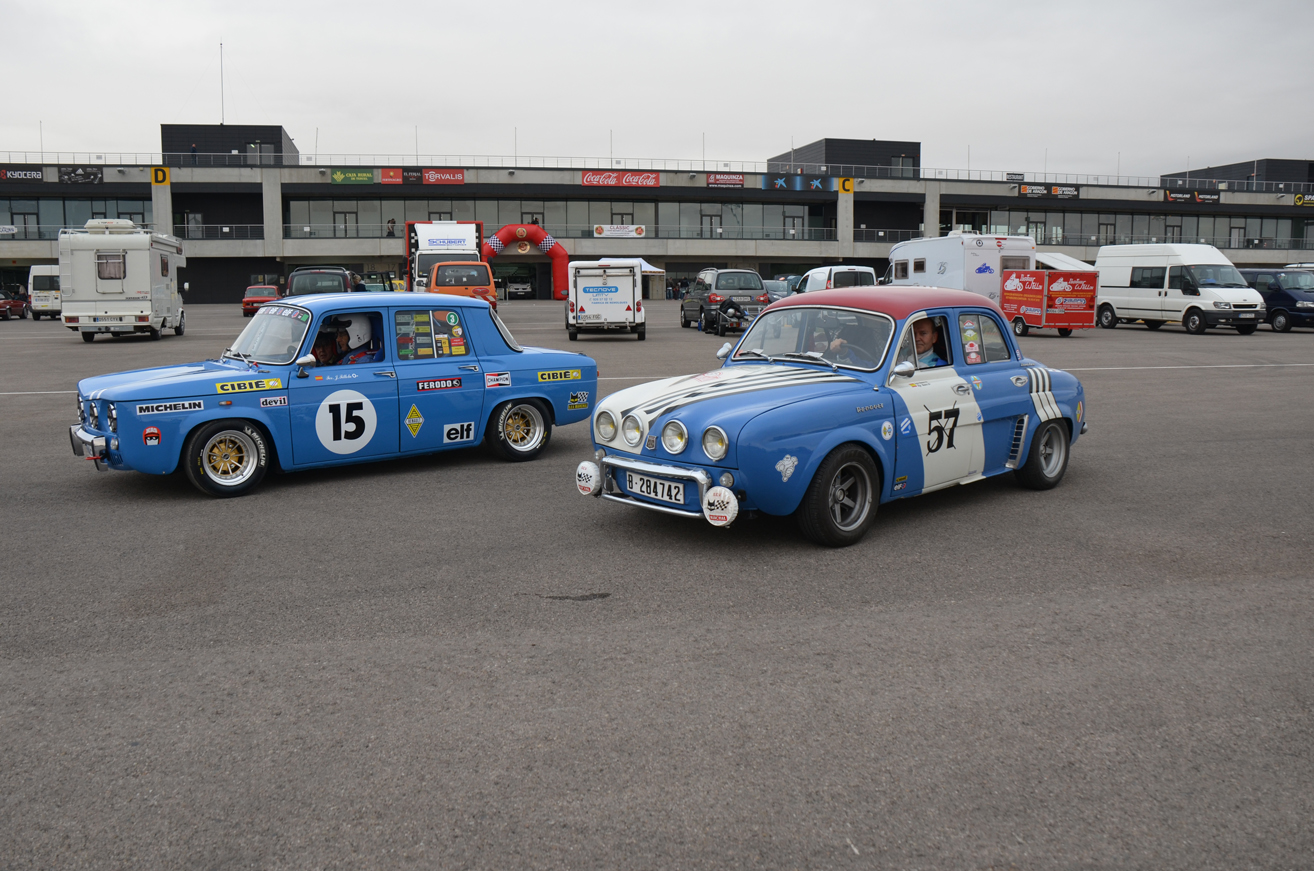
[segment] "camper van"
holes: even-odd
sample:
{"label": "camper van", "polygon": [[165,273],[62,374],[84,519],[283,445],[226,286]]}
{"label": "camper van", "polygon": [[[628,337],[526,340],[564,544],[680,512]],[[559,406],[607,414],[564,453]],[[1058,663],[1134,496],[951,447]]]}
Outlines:
{"label": "camper van", "polygon": [[1166,322],[1180,322],[1189,333],[1202,334],[1210,327],[1232,327],[1244,336],[1253,333],[1266,318],[1266,307],[1262,297],[1246,281],[1224,254],[1210,244],[1171,244],[1104,245],[1097,253],[1096,268],[1100,277],[1097,301],[1098,322],[1101,327],[1114,328],[1120,323],[1143,321],[1147,329],[1156,330]]}
{"label": "camper van", "polygon": [[1036,244],[1030,236],[992,236],[964,233],[954,233],[944,237],[915,239],[895,244],[890,252],[890,265],[881,283],[889,285],[918,285],[967,290],[986,297],[999,304],[1001,288],[1001,272],[1005,270],[1030,270],[1035,268]]}
{"label": "camper van", "polygon": [[60,316],[61,304],[59,276],[59,266],[55,265],[35,265],[30,267],[27,288],[33,320],[39,320],[43,315],[53,319]]}
{"label": "camper van", "polygon": [[157,341],[166,328],[181,336],[185,329],[185,315],[179,290],[178,269],[187,265],[179,238],[154,232],[123,219],[92,219],[81,229],[63,229],[59,235],[59,281],[61,289],[63,324],[80,335],[84,341],[91,343],[100,332],[116,336],[146,334]]}

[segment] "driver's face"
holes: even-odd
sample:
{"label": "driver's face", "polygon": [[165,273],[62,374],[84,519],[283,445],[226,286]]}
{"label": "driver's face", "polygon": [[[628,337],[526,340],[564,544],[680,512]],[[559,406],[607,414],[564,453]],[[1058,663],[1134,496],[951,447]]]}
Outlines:
{"label": "driver's face", "polygon": [[925,318],[915,323],[913,327],[913,334],[916,350],[919,355],[925,353],[930,350],[938,339],[938,331],[931,320]]}

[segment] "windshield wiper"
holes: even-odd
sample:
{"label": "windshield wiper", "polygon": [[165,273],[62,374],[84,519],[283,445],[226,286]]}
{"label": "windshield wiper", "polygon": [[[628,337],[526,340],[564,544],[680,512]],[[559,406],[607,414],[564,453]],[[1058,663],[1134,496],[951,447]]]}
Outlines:
{"label": "windshield wiper", "polygon": [[765,359],[769,362],[775,362],[775,358],[760,349],[748,349],[742,352],[744,354],[755,354]]}
{"label": "windshield wiper", "polygon": [[811,351],[807,352],[790,352],[780,355],[780,359],[791,358],[801,358],[809,362],[830,365],[833,371],[837,371],[838,367],[835,363],[829,360],[825,359],[821,352]]}
{"label": "windshield wiper", "polygon": [[244,354],[241,352],[236,351],[231,348],[226,348],[222,356],[227,357],[231,356],[239,358],[248,365],[252,366],[256,365],[251,355]]}

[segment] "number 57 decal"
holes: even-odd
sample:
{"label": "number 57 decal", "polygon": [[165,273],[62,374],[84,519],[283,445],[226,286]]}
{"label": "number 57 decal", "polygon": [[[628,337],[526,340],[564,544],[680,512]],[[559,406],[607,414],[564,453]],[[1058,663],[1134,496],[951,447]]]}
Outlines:
{"label": "number 57 decal", "polygon": [[[928,454],[937,452],[943,448],[954,449],[954,436],[960,412],[955,406],[949,409],[932,411],[927,407],[929,418],[928,439],[926,446]],[[934,436],[934,441],[929,440],[929,436]]]}

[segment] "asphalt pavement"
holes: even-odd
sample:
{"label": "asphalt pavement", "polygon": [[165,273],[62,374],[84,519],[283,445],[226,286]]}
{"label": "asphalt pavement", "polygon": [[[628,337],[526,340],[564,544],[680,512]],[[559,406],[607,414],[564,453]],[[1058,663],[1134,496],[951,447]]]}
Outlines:
{"label": "asphalt pavement", "polygon": [[[212,501],[180,478],[96,472],[68,448],[78,377],[216,356],[246,323],[237,307],[192,306],[186,336],[83,342],[56,322],[0,322],[0,529],[8,546],[0,567],[0,868],[991,868],[1298,869],[1314,862],[1314,598],[1311,594],[1314,332],[1188,335],[1175,325],[1022,338],[1027,354],[1084,380],[1089,426],[1058,489],[1037,494],[1003,477],[884,506],[863,542],[837,551],[808,545],[789,518],[762,517],[725,529],[578,496],[572,469],[590,453],[586,423],[555,430],[548,451],[531,464],[505,464],[479,450],[271,477],[250,497]],[[501,312],[521,342],[589,353],[600,363],[602,394],[653,378],[714,369],[721,339],[678,328],[675,302],[652,301],[647,339],[587,336],[567,344],[560,303],[505,302]]]}

